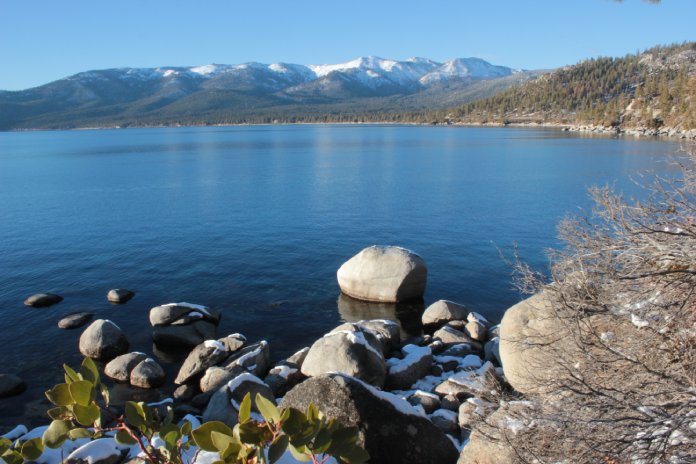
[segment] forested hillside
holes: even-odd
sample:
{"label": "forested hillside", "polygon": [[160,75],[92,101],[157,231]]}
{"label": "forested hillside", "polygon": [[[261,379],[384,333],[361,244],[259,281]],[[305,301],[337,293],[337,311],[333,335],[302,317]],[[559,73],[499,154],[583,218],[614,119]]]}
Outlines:
{"label": "forested hillside", "polygon": [[596,124],[606,126],[630,128],[642,127],[651,128],[668,127],[687,130],[696,128],[696,43],[691,42],[678,45],[655,47],[642,53],[628,55],[622,58],[600,58],[587,60],[573,66],[568,66],[541,76],[537,79],[503,91],[491,97],[467,103],[456,108],[433,113],[433,120],[472,123],[518,123],[539,122],[574,124]]}

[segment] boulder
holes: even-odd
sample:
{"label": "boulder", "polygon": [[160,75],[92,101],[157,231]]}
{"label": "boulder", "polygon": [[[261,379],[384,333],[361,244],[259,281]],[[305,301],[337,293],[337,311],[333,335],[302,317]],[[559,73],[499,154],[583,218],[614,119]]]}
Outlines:
{"label": "boulder", "polygon": [[380,387],[384,385],[386,374],[386,367],[380,344],[372,333],[353,324],[349,329],[329,333],[319,339],[312,345],[302,366],[301,372],[306,376],[311,377],[333,372],[337,372],[356,377],[369,383]]}
{"label": "boulder", "polygon": [[20,378],[15,375],[11,374],[0,374],[0,398],[4,398],[18,395],[22,393],[26,390],[26,385],[24,381]]}
{"label": "boulder", "polygon": [[524,393],[535,393],[548,387],[548,380],[552,380],[557,374],[556,362],[557,354],[555,349],[562,345],[567,333],[561,322],[553,316],[552,303],[549,292],[541,292],[513,306],[506,311],[500,325],[500,331],[499,354],[506,379],[515,390]]}
{"label": "boulder", "polygon": [[445,409],[439,409],[430,414],[430,419],[436,427],[446,433],[455,435],[459,432],[458,419],[457,413],[453,411]]}
{"label": "boulder", "polygon": [[230,393],[230,398],[235,409],[239,411],[239,407],[246,394],[250,394],[252,409],[254,411],[258,411],[256,404],[256,396],[258,394],[275,404],[275,398],[272,391],[262,380],[250,373],[244,372],[228,382],[227,387]]}
{"label": "boulder", "polygon": [[227,384],[224,384],[210,396],[202,415],[202,422],[220,421],[233,428],[238,421],[238,410],[233,407],[230,398],[230,392]]}
{"label": "boulder", "polygon": [[175,400],[183,401],[187,401],[193,398],[196,394],[196,388],[192,385],[181,385],[175,389],[172,395]]}
{"label": "boulder", "polygon": [[238,365],[258,377],[262,377],[267,374],[270,364],[270,352],[268,342],[264,340],[250,345],[249,345],[233,353],[220,363],[222,367],[228,370],[232,370]]}
{"label": "boulder", "polygon": [[269,386],[275,397],[280,397],[296,385],[306,378],[302,373],[298,365],[285,361],[272,368],[264,379],[264,382]]}
{"label": "boulder", "polygon": [[35,294],[27,298],[24,302],[25,305],[28,306],[40,308],[41,307],[47,307],[59,303],[64,299],[60,296],[55,294],[49,293],[38,293],[40,294]]}
{"label": "boulder", "polygon": [[445,325],[433,334],[434,338],[441,340],[446,345],[468,344],[473,348],[477,350],[483,349],[481,343],[474,340],[466,333],[446,325]]}
{"label": "boulder", "polygon": [[478,398],[469,398],[461,404],[458,410],[458,421],[460,428],[464,429],[471,430],[473,426],[481,421],[497,409],[498,405]]}
{"label": "boulder", "polygon": [[93,318],[93,313],[87,312],[78,312],[71,314],[67,315],[58,321],[58,327],[62,329],[72,329],[79,328],[83,326]]}
{"label": "boulder", "polygon": [[208,368],[199,381],[199,389],[204,393],[218,390],[222,385],[226,384],[235,377],[246,371],[243,367],[237,365],[229,368],[230,369],[215,366]]}
{"label": "boulder", "polygon": [[233,353],[242,348],[246,344],[247,340],[245,336],[239,333],[235,333],[219,339],[218,341],[224,344],[226,348],[229,353]]}
{"label": "boulder", "polygon": [[468,321],[465,327],[465,332],[474,340],[480,342],[485,342],[487,337],[487,329],[485,325],[477,321]]}
{"label": "boulder", "polygon": [[431,393],[422,391],[421,390],[417,390],[407,398],[407,401],[414,406],[418,406],[422,407],[425,413],[429,414],[440,408],[441,403],[439,396]]}
{"label": "boulder", "polygon": [[185,359],[174,381],[175,384],[180,385],[187,383],[195,377],[228,357],[229,353],[227,345],[218,340],[206,340],[194,348]]}
{"label": "boulder", "polygon": [[500,354],[500,339],[497,337],[495,337],[484,344],[484,360],[492,362],[500,367],[502,364]]}
{"label": "boulder", "polygon": [[107,300],[112,303],[117,304],[123,304],[127,303],[131,299],[132,299],[135,294],[134,292],[126,289],[111,289],[107,295]]}
{"label": "boulder", "polygon": [[205,306],[183,302],[179,303],[171,303],[154,307],[150,311],[149,317],[152,327],[171,325],[183,317],[188,315],[193,320],[205,320],[215,324],[219,322],[220,317],[219,313]]}
{"label": "boulder", "polygon": [[427,268],[421,257],[411,251],[396,246],[372,246],[364,249],[341,266],[337,272],[337,279],[341,291],[347,295],[360,300],[395,303],[423,297],[427,280]]}
{"label": "boulder", "polygon": [[296,365],[300,368],[306,358],[310,348],[308,347],[304,347],[286,359],[287,363]]}
{"label": "boulder", "polygon": [[281,407],[292,407],[304,411],[311,402],[330,419],[335,419],[345,426],[356,426],[359,430],[359,444],[365,447],[370,455],[370,462],[382,463],[391,462],[406,464],[451,463],[456,460],[458,452],[454,445],[441,430],[406,401],[395,395],[381,391],[357,379],[343,374],[334,373],[308,379],[289,391],[281,402]]}
{"label": "boulder", "polygon": [[162,367],[151,358],[147,358],[136,365],[131,372],[130,377],[130,381],[131,385],[147,389],[159,387],[165,382],[165,373]]}
{"label": "boulder", "polygon": [[381,345],[383,354],[386,356],[391,352],[391,350],[398,346],[400,342],[400,326],[395,322],[390,320],[378,319],[374,319],[372,320],[363,320],[356,322],[357,326],[361,327],[373,333]]}
{"label": "boulder", "polygon": [[441,400],[441,408],[444,410],[454,411],[456,412],[459,410],[461,403],[455,395],[449,394],[444,396]]}
{"label": "boulder", "polygon": [[388,369],[386,383],[388,388],[394,390],[406,390],[418,380],[428,374],[432,366],[432,353],[430,347],[420,347],[416,345],[407,345],[401,349],[404,355],[403,359],[394,358],[390,358],[387,362]]}
{"label": "boulder", "polygon": [[427,327],[439,327],[451,321],[466,320],[469,313],[468,309],[462,305],[448,300],[438,300],[426,308],[421,317],[422,324]]}
{"label": "boulder", "polygon": [[102,361],[108,361],[121,354],[127,352],[129,344],[125,336],[118,326],[109,320],[99,319],[91,324],[81,335],[79,341],[79,350],[85,356]]}
{"label": "boulder", "polygon": [[153,342],[163,345],[193,347],[206,340],[215,338],[216,324],[202,320],[198,320],[194,322],[186,325],[179,325],[157,326],[153,328]]}
{"label": "boulder", "polygon": [[489,362],[475,370],[469,370],[461,371],[449,377],[443,382],[436,386],[434,392],[443,397],[452,395],[461,400],[470,397],[488,397],[497,395],[496,387],[498,382],[494,366]]}
{"label": "boulder", "polygon": [[136,352],[132,352],[117,357],[107,363],[104,369],[104,374],[113,379],[120,382],[129,382],[131,372],[140,362],[145,360],[147,357],[144,353]]}

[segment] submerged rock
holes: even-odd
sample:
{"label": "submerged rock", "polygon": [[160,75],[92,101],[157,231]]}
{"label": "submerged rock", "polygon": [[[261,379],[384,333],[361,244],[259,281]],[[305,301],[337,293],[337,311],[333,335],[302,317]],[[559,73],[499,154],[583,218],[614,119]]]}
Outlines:
{"label": "submerged rock", "polygon": [[55,294],[49,293],[38,293],[40,294],[35,294],[27,298],[24,302],[25,305],[28,306],[40,308],[41,307],[47,307],[59,303],[64,299],[60,296]]}
{"label": "submerged rock", "polygon": [[127,352],[129,344],[125,336],[118,326],[109,320],[99,319],[91,324],[80,336],[79,345],[80,352],[85,356],[102,361],[108,361],[123,353]]}
{"label": "submerged rock", "polygon": [[126,289],[112,289],[108,292],[107,297],[108,301],[115,304],[124,304],[134,297],[135,293],[134,292]]}
{"label": "submerged rock", "polygon": [[341,291],[347,295],[360,300],[394,303],[423,297],[427,281],[427,267],[421,257],[411,251],[395,246],[372,246],[364,249],[341,266],[337,272],[337,279]]}
{"label": "submerged rock", "polygon": [[58,327],[62,329],[72,329],[79,328],[83,326],[93,318],[93,313],[87,312],[78,312],[71,314],[67,315],[58,321]]}
{"label": "submerged rock", "polygon": [[26,390],[26,385],[24,381],[16,375],[10,374],[0,374],[0,398],[4,398],[18,395],[22,393]]}
{"label": "submerged rock", "polygon": [[458,453],[453,443],[429,420],[406,401],[395,395],[381,391],[355,378],[341,374],[334,373],[308,379],[289,391],[281,402],[281,407],[292,407],[304,411],[311,402],[329,418],[338,420],[342,425],[359,427],[359,443],[370,453],[370,462],[386,463],[391,462],[408,464],[451,463],[456,461]]}

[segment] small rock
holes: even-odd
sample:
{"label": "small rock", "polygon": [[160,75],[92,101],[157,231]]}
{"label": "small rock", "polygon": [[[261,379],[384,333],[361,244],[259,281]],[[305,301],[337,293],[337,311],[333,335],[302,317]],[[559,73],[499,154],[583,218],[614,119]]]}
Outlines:
{"label": "small rock", "polygon": [[131,299],[132,299],[135,294],[134,292],[126,289],[112,289],[108,292],[107,297],[108,301],[115,304],[123,304],[127,303]]}
{"label": "small rock", "polygon": [[224,344],[227,349],[228,353],[233,353],[244,347],[247,341],[246,337],[243,334],[235,333],[219,339],[218,341]]}
{"label": "small rock", "polygon": [[404,355],[404,359],[390,358],[387,362],[388,370],[385,384],[391,389],[400,390],[407,389],[419,379],[427,375],[431,368],[432,364],[432,350],[428,347],[421,347],[414,345],[407,345],[402,350]]}
{"label": "small rock", "polygon": [[107,363],[104,369],[105,375],[119,382],[129,382],[131,372],[140,362],[145,360],[147,357],[144,353],[136,352],[132,352],[117,357]]}
{"label": "small rock", "polygon": [[95,321],[81,334],[79,342],[79,350],[84,356],[103,361],[108,361],[121,354],[127,352],[129,344],[125,336],[118,326],[109,320],[99,319]]}
{"label": "small rock", "polygon": [[0,398],[4,398],[18,395],[22,393],[26,390],[26,385],[24,381],[20,378],[15,375],[11,374],[0,374]]}
{"label": "small rock", "polygon": [[288,358],[286,360],[288,363],[296,365],[299,367],[301,367],[310,349],[309,347],[305,347],[298,351]]}
{"label": "small rock", "polygon": [[208,391],[210,392],[201,393],[194,396],[191,400],[190,404],[200,409],[205,409],[209,403],[215,391]]}
{"label": "small rock", "polygon": [[143,388],[155,388],[160,386],[164,383],[165,377],[165,373],[161,366],[152,359],[148,358],[136,365],[134,369],[131,371],[130,380],[131,385]]}
{"label": "small rock", "polygon": [[465,325],[465,330],[469,335],[472,339],[477,341],[482,342],[486,340],[487,331],[486,326],[479,322],[475,321],[470,321]]}
{"label": "small rock", "polygon": [[247,346],[233,353],[219,364],[228,370],[232,370],[236,366],[240,366],[258,377],[262,377],[266,375],[268,371],[270,362],[270,352],[268,342],[264,340]]}
{"label": "small rock", "polygon": [[458,422],[458,413],[450,410],[442,409],[438,409],[429,416],[434,425],[444,432],[451,434],[455,434],[459,431]]}
{"label": "small rock", "polygon": [[410,404],[416,406],[420,405],[424,410],[428,414],[429,414],[440,408],[441,404],[440,398],[437,395],[420,390],[416,390],[413,394],[408,397],[407,400]]}
{"label": "small rock", "polygon": [[427,327],[438,327],[443,325],[448,322],[458,320],[466,320],[469,313],[468,309],[462,305],[448,300],[439,300],[427,307],[421,318],[423,325]]}
{"label": "small rock", "polygon": [[49,293],[38,293],[40,294],[35,294],[27,298],[24,302],[25,306],[38,307],[36,308],[47,307],[56,304],[62,301],[64,299],[60,296],[55,294]]}
{"label": "small rock", "polygon": [[461,344],[457,344],[449,346],[448,348],[441,353],[442,356],[463,357],[470,354],[475,354],[475,351],[469,343],[463,343]]}
{"label": "small rock", "polygon": [[83,326],[93,318],[93,313],[87,312],[78,312],[71,314],[67,315],[58,321],[58,327],[62,329],[72,329],[79,328]]}
{"label": "small rock", "polygon": [[200,379],[199,386],[202,393],[215,391],[238,375],[246,371],[243,367],[236,365],[229,368],[230,369],[215,366],[208,368]]}
{"label": "small rock", "polygon": [[292,388],[306,378],[300,371],[300,367],[296,364],[285,361],[272,368],[264,379],[264,382],[269,386],[275,397],[281,397]]}
{"label": "small rock", "polygon": [[[260,379],[252,374],[244,372],[233,379],[226,385],[230,392],[230,397],[234,405],[239,405],[242,401],[247,393],[250,394],[252,407],[252,410],[257,411],[256,402],[256,395],[258,394],[275,404],[275,398],[269,387]],[[234,408],[238,410],[239,407]]]}
{"label": "small rock", "polygon": [[187,401],[191,399],[195,396],[196,392],[196,388],[192,385],[181,385],[175,389],[172,395],[174,399],[182,401]]}
{"label": "small rock", "polygon": [[187,315],[197,320],[205,320],[217,324],[220,318],[220,313],[205,306],[189,303],[182,302],[180,303],[171,303],[154,307],[150,311],[149,317],[152,327],[161,326],[166,326],[171,324],[183,317]]}
{"label": "small rock", "polygon": [[475,424],[484,419],[496,409],[499,405],[477,398],[469,398],[461,404],[458,411],[458,420],[460,428],[470,430]]}
{"label": "small rock", "polygon": [[447,395],[441,399],[441,405],[442,409],[453,411],[458,411],[461,403],[456,396],[449,394],[451,395]]}
{"label": "small rock", "polygon": [[127,456],[130,450],[130,446],[118,444],[113,438],[100,438],[81,446],[68,455],[63,464],[118,464]]}
{"label": "small rock", "polygon": [[495,365],[500,366],[502,365],[500,354],[500,341],[499,337],[495,337],[484,345],[484,357],[485,361],[492,361]]}
{"label": "small rock", "polygon": [[449,326],[443,326],[442,328],[436,331],[433,335],[434,337],[439,339],[446,345],[453,345],[465,343],[469,344],[473,348],[478,350],[482,349],[482,345],[478,342],[474,340],[466,333],[455,329]]}
{"label": "small rock", "polygon": [[192,350],[184,361],[174,382],[175,384],[179,385],[187,383],[210,367],[216,365],[229,356],[227,345],[217,340],[207,340],[197,346]]}

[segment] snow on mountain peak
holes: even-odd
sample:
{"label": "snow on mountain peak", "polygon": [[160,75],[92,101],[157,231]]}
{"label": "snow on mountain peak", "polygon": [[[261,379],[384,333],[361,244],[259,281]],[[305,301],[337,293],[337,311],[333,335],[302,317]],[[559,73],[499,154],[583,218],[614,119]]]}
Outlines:
{"label": "snow on mountain peak", "polygon": [[206,65],[189,68],[190,72],[204,76],[208,76],[214,74],[219,70],[219,66],[214,64],[210,64]]}

